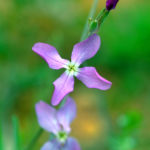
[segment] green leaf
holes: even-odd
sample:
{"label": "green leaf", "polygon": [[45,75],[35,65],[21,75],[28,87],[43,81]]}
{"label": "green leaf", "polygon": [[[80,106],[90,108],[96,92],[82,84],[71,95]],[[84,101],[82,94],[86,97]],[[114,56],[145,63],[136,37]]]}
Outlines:
{"label": "green leaf", "polygon": [[2,123],[0,121],[0,150],[3,150],[3,133],[2,130],[3,132],[2,127]]}
{"label": "green leaf", "polygon": [[19,121],[17,117],[15,116],[12,117],[13,128],[13,132],[14,146],[14,150],[20,150],[21,146],[20,148],[20,141],[19,128]]}

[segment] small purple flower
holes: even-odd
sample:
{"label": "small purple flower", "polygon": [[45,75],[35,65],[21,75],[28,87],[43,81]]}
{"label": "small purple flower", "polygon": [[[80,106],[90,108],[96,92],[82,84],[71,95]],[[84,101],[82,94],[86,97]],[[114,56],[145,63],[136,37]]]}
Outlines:
{"label": "small purple flower", "polygon": [[74,101],[71,97],[68,97],[64,106],[57,110],[42,101],[36,104],[36,112],[38,120],[39,123],[41,127],[49,132],[53,133],[55,136],[55,138],[51,141],[46,142],[42,148],[40,149],[43,150],[80,150],[80,146],[76,139],[73,138],[68,136],[71,130],[70,127],[71,122],[73,121],[76,116],[76,105]]}
{"label": "small purple flower", "polygon": [[119,0],[107,0],[106,5],[106,9],[109,11],[113,9],[115,9],[116,6]]}
{"label": "small purple flower", "polygon": [[50,68],[55,69],[65,68],[66,70],[58,79],[53,82],[54,88],[55,86],[54,92],[52,98],[52,104],[55,105],[59,104],[62,99],[69,93],[73,91],[74,87],[74,76],[75,76],[81,81],[89,88],[96,88],[102,90],[106,90],[110,88],[112,83],[108,81],[99,75],[94,67],[87,67],[79,68],[80,65],[86,60],[94,56],[97,52],[100,46],[100,37],[96,34],[94,34],[82,42],[78,43],[74,45],[71,58],[71,62],[65,59],[62,59],[55,48],[52,46],[47,44],[41,43],[36,43],[32,48],[34,52],[35,52],[45,59],[48,64]]}

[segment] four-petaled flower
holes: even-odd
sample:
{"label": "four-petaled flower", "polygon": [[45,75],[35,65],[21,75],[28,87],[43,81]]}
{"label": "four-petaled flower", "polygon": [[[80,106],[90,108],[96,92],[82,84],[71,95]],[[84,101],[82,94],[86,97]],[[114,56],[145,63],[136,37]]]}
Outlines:
{"label": "four-petaled flower", "polygon": [[55,48],[52,46],[48,44],[40,43],[36,43],[32,48],[34,52],[35,52],[45,59],[48,64],[50,68],[55,69],[65,68],[67,70],[53,83],[55,88],[54,91],[52,98],[52,104],[55,105],[59,104],[62,99],[69,93],[73,91],[74,87],[74,76],[75,76],[81,81],[89,88],[96,88],[102,90],[106,90],[110,88],[111,86],[111,82],[105,79],[99,75],[94,67],[87,67],[79,68],[80,65],[86,60],[94,56],[97,52],[100,46],[100,37],[96,34],[94,34],[82,42],[78,43],[74,45],[71,58],[71,62],[65,59],[62,59]]}
{"label": "four-petaled flower", "polygon": [[109,11],[113,9],[115,9],[116,6],[119,0],[107,0],[106,3],[106,9]]}
{"label": "four-petaled flower", "polygon": [[41,150],[80,150],[80,146],[76,139],[69,137],[68,136],[71,130],[70,128],[70,124],[74,119],[76,116],[76,105],[74,101],[71,97],[67,97],[66,101],[63,107],[62,107],[58,110],[54,109],[54,108],[47,104],[42,101],[36,104],[36,112],[38,120],[39,123],[41,127],[49,132],[53,133],[55,136],[56,137],[52,140],[45,143]]}

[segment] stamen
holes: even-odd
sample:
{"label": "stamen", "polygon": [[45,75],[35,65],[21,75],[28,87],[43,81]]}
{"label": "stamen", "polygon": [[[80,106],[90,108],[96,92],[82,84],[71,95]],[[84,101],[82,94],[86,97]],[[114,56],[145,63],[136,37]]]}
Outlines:
{"label": "stamen", "polygon": [[67,141],[68,136],[66,132],[62,131],[60,131],[57,136],[58,139],[62,144],[65,143],[66,139]]}
{"label": "stamen", "polygon": [[67,70],[66,69],[67,74],[71,75],[72,76],[76,76],[79,70],[78,65],[77,65],[74,63],[70,62],[67,66],[66,68]]}

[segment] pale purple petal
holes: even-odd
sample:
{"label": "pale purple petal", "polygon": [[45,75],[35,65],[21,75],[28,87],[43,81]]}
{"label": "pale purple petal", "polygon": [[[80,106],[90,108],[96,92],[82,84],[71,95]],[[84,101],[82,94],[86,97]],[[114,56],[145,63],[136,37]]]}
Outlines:
{"label": "pale purple petal", "polygon": [[38,120],[39,123],[42,128],[46,130],[55,134],[56,134],[60,131],[60,127],[58,121],[56,119],[56,110],[49,105],[45,103],[42,101],[41,101],[37,103],[35,107],[36,108],[36,112]]}
{"label": "pale purple petal", "polygon": [[55,80],[53,84],[55,88],[54,91],[52,98],[52,105],[56,105],[59,104],[62,99],[69,93],[73,91],[74,87],[74,80],[73,76],[68,75],[65,71],[56,81]]}
{"label": "pale purple petal", "polygon": [[102,90],[106,90],[110,88],[112,84],[111,82],[105,79],[99,75],[94,67],[83,67],[85,68],[80,68],[79,75],[78,73],[77,78],[83,82],[88,88],[96,88]]}
{"label": "pale purple petal", "polygon": [[64,68],[64,66],[70,61],[61,58],[55,47],[52,46],[48,44],[42,43],[36,43],[32,48],[32,50],[43,58],[44,58],[47,63],[48,63],[49,67],[53,69],[57,69]]}
{"label": "pale purple petal", "polygon": [[82,42],[78,43],[75,45],[74,46],[71,58],[71,61],[79,65],[85,61],[86,60],[94,56],[97,52],[100,46],[100,37],[96,34],[91,35],[88,39],[87,39]]}
{"label": "pale purple petal", "polygon": [[60,108],[57,113],[57,117],[58,121],[63,127],[65,131],[69,133],[70,131],[70,124],[74,119],[76,116],[76,105],[74,101],[71,97],[68,96],[66,101],[63,107]]}
{"label": "pale purple petal", "polygon": [[63,150],[80,150],[80,146],[77,140],[71,137],[70,136],[67,140],[66,144],[64,146]]}
{"label": "pale purple petal", "polygon": [[43,150],[60,150],[60,143],[55,140],[50,141],[46,142],[42,148],[40,149]]}

